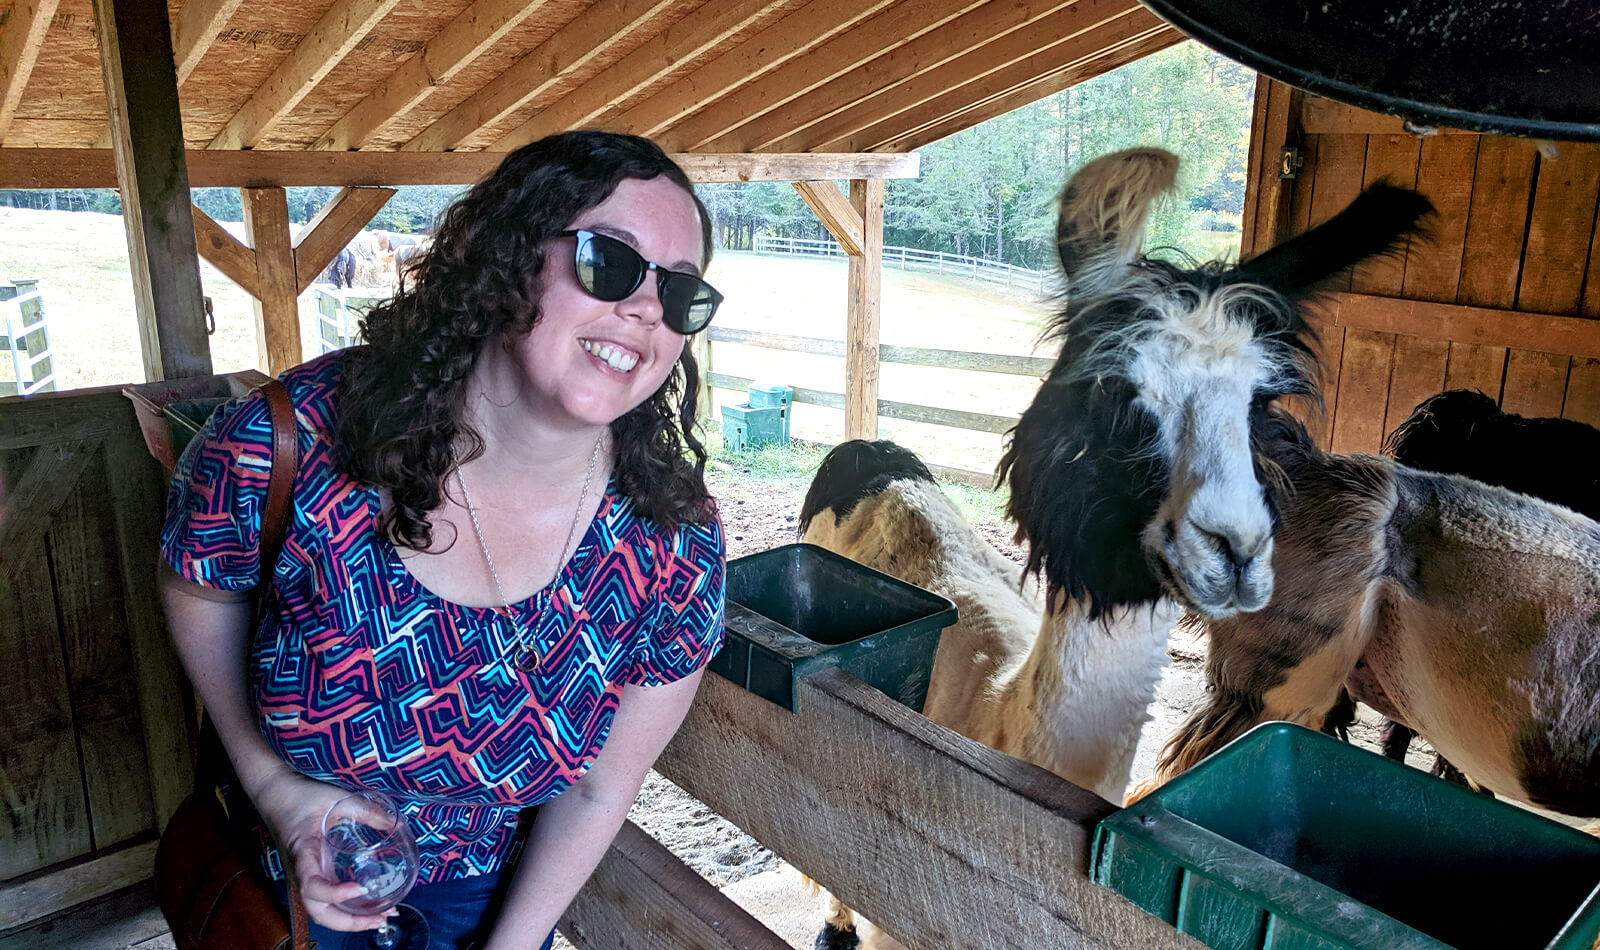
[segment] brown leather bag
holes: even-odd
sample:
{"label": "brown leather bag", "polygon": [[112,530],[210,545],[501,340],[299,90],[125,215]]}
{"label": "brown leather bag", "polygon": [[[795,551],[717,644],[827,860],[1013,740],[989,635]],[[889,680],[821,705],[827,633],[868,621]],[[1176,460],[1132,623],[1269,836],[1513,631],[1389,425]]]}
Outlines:
{"label": "brown leather bag", "polygon": [[[180,950],[308,950],[307,919],[294,874],[289,874],[291,921],[286,921],[272,889],[259,870],[256,855],[242,853],[214,785],[215,771],[197,768],[197,788],[178,807],[161,836],[155,858],[156,899]],[[273,570],[285,536],[298,458],[293,405],[283,384],[274,380],[260,387],[267,398],[273,429],[273,455],[261,530],[258,592],[263,595],[272,584]],[[226,768],[226,756],[216,742],[217,767]],[[258,595],[258,613],[265,598]]]}

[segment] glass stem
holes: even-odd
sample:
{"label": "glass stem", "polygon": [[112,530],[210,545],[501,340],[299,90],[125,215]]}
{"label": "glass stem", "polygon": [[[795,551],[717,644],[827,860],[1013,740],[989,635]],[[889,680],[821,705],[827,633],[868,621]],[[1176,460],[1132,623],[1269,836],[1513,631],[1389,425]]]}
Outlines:
{"label": "glass stem", "polygon": [[391,950],[399,944],[401,933],[398,925],[391,921],[385,923],[377,930],[372,933],[371,943],[379,950]]}

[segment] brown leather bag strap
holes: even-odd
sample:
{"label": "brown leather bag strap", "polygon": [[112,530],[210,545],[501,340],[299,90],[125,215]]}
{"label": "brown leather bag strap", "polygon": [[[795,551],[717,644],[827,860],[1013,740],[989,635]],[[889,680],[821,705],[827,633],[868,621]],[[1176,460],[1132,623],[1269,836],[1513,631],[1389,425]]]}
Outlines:
{"label": "brown leather bag strap", "polygon": [[265,594],[271,586],[275,567],[287,533],[293,496],[293,485],[298,467],[298,445],[294,407],[286,388],[279,380],[274,379],[260,387],[266,399],[270,415],[273,440],[272,460],[260,532],[259,552],[258,609],[265,600]]}
{"label": "brown leather bag strap", "polygon": [[[271,424],[273,445],[269,478],[260,531],[259,548],[260,561],[257,592],[257,611],[262,610],[273,582],[275,567],[287,534],[291,514],[294,481],[298,470],[299,454],[294,406],[286,388],[281,381],[273,379],[260,387],[267,401]],[[291,869],[287,875],[291,939],[294,950],[309,950],[309,931],[307,914],[296,877]]]}

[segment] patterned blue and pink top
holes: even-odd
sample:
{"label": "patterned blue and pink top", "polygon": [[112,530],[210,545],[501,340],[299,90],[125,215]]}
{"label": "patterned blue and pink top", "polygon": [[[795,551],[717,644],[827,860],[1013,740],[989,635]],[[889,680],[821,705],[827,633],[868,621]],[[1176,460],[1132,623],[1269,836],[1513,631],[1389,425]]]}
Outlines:
{"label": "patterned blue and pink top", "polygon": [[[332,462],[330,437],[344,353],[340,351],[294,368],[282,377],[296,406],[300,452],[291,524],[276,570],[273,593],[253,642],[251,673],[262,733],[280,756],[306,775],[345,786],[381,789],[403,803],[422,855],[421,884],[497,871],[512,851],[521,812],[560,793],[584,774],[605,742],[624,685],[662,685],[699,670],[722,644],[724,548],[720,524],[661,526],[640,517],[612,482],[574,553],[553,584],[548,611],[543,593],[511,606],[518,629],[538,624],[532,635],[543,660],[530,675],[511,664],[514,630],[495,610],[446,602],[415,580],[377,529],[380,493],[341,474]],[[185,452],[173,476],[161,544],[162,558],[180,575],[202,585],[238,591],[256,586],[259,530],[271,452],[271,429],[264,396],[251,392],[216,411]],[[268,871],[281,876],[275,854],[266,854]]]}

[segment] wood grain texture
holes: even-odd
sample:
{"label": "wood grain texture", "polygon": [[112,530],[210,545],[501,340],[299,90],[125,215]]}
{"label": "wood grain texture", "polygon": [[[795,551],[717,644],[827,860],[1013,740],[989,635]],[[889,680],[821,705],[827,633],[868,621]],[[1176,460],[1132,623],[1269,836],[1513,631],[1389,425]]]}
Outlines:
{"label": "wood grain texture", "polygon": [[1400,333],[1431,339],[1503,347],[1537,341],[1542,350],[1555,354],[1600,358],[1600,322],[1575,317],[1456,305],[1346,293],[1339,293],[1328,298],[1337,305],[1337,320],[1341,325],[1384,333]]}
{"label": "wood grain texture", "polygon": [[60,0],[15,0],[10,11],[10,17],[0,28],[0,143],[3,143],[33,71],[52,19],[56,13]]}
{"label": "wood grain texture", "polygon": [[146,379],[161,379],[210,374],[211,364],[193,225],[178,97],[166,4],[133,0],[93,0],[111,130],[117,182],[121,192]]}
{"label": "wood grain texture", "polygon": [[847,255],[859,255],[863,253],[863,222],[861,216],[852,206],[849,199],[830,181],[794,182],[793,187],[827,230],[838,242]]}
{"label": "wood grain texture", "polygon": [[0,930],[8,930],[25,925],[149,879],[154,864],[155,842],[151,841],[119,849],[89,861],[16,883],[0,885]]}
{"label": "wood grain texture", "polygon": [[[473,184],[497,167],[505,155],[496,152],[406,153],[386,152],[300,152],[277,150],[217,151],[187,151],[192,187],[227,187]],[[849,153],[675,154],[671,156],[697,183],[868,178],[916,178],[920,171],[920,156],[912,152],[895,153]],[[96,188],[117,186],[117,171],[111,150],[82,149],[0,148],[0,188]]]}
{"label": "wood grain texture", "polygon": [[578,950],[756,950],[788,950],[789,945],[634,824],[626,821],[600,864],[562,916],[560,930]]}
{"label": "wood grain texture", "polygon": [[183,5],[173,29],[173,45],[176,80],[180,87],[193,72],[227,22],[243,4],[243,0],[188,0]]}
{"label": "wood grain texture", "polygon": [[1086,877],[1091,827],[1113,806],[1043,770],[994,751],[934,724],[838,670],[800,680],[795,714],[715,676],[707,676],[684,724],[657,764],[658,770],[905,942],[921,950],[960,947],[1101,947],[1119,950],[1200,946]]}
{"label": "wood grain texture", "polygon": [[260,292],[255,252],[244,244],[197,206],[191,206],[197,249],[200,255],[252,297],[259,297]]}
{"label": "wood grain texture", "polygon": [[850,185],[850,203],[862,222],[862,254],[850,256],[848,264],[845,375],[845,439],[876,439],[878,430],[879,348],[881,325],[881,299],[884,184],[875,180],[851,180]]}
{"label": "wood grain texture", "polygon": [[302,361],[297,295],[298,287],[290,233],[286,194],[283,188],[249,188],[241,190],[245,228],[256,255],[259,295],[253,302],[256,320],[259,365],[275,377]]}

